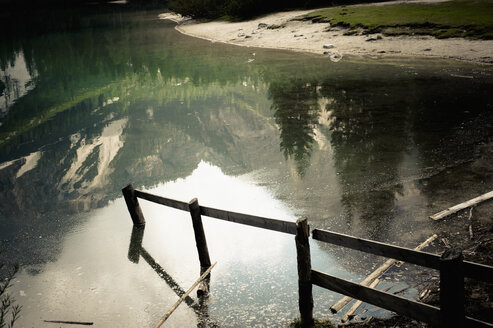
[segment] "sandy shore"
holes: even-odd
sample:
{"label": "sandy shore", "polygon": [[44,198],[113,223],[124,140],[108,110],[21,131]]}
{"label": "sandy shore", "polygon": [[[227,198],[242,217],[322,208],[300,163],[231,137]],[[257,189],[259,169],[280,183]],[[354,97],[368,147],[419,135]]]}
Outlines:
{"label": "sandy shore", "polygon": [[[162,14],[159,18],[172,20],[178,23],[176,29],[182,33],[214,42],[221,42],[241,46],[266,48],[285,49],[294,51],[315,53],[328,56],[332,61],[337,61],[346,55],[354,55],[378,57],[386,57],[390,56],[446,58],[471,62],[493,64],[493,40],[469,40],[460,38],[446,39],[439,39],[429,36],[407,36],[387,37],[379,34],[348,36],[342,34],[346,31],[341,28],[332,29],[328,32],[324,31],[331,25],[327,23],[312,23],[308,21],[292,21],[296,17],[311,12],[311,10],[299,11],[281,12],[242,22],[229,22],[217,21],[201,23],[191,20],[184,19],[180,16],[171,14]],[[283,27],[272,29],[266,27],[275,25]]]}

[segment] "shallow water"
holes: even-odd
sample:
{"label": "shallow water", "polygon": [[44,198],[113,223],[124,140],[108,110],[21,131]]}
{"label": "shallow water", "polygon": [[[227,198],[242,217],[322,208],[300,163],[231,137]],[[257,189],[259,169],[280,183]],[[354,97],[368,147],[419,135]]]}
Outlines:
{"label": "shallow water", "polygon": [[[51,326],[42,320],[92,321],[99,327],[150,327],[177,301],[176,288],[187,289],[199,275],[199,266],[188,213],[140,201],[147,221],[143,242],[145,253],[136,264],[128,259],[132,224],[119,190],[129,182],[139,189],[184,201],[197,197],[202,205],[293,221],[306,215],[311,226],[410,247],[447,228],[444,224],[432,222],[426,217],[451,205],[449,194],[464,194],[465,200],[474,197],[469,190],[450,190],[447,196],[439,186],[427,184],[427,178],[473,158],[478,145],[492,137],[493,125],[491,94],[493,83],[493,68],[434,60],[374,60],[367,58],[345,58],[336,64],[320,56],[226,46],[177,34],[172,23],[156,19],[159,11],[132,11],[116,8],[105,11],[58,13],[23,26],[10,23],[0,49],[0,187],[1,261],[22,264],[11,292],[23,307],[20,327]],[[211,277],[211,296],[205,307],[182,305],[166,323],[171,327],[206,325],[226,327],[282,325],[297,316],[297,277],[293,236],[203,218],[212,261],[219,261]],[[312,267],[352,280],[360,280],[384,260],[312,241]],[[315,315],[331,319],[328,309],[338,298],[337,294],[314,287]],[[400,289],[408,285],[405,279],[396,284],[382,283],[382,288]],[[395,275],[405,275],[406,267]]]}

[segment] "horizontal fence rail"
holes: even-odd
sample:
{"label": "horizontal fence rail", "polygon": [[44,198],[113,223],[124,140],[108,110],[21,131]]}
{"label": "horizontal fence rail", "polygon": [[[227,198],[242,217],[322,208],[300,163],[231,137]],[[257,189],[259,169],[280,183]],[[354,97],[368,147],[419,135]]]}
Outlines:
{"label": "horizontal fence rail", "polygon": [[381,291],[342,279],[316,270],[312,270],[311,278],[313,284],[363,301],[419,320],[425,322],[435,325],[440,325],[439,315],[440,309],[435,307]]}
{"label": "horizontal fence rail", "polygon": [[[439,327],[442,323],[440,316],[440,309],[436,307],[401,297],[368,287],[312,269],[311,274],[312,283],[316,285],[336,292],[395,312]],[[493,327],[493,325],[467,316],[465,320],[466,327]]]}
{"label": "horizontal fence rail", "polygon": [[186,202],[176,200],[162,197],[144,192],[143,191],[135,190],[135,196],[138,198],[144,199],[148,201],[156,203],[177,209],[189,212],[189,204]]}
{"label": "horizontal fence rail", "polygon": [[239,213],[227,211],[206,207],[201,206],[201,214],[207,216],[223,220],[261,228],[296,235],[296,226],[295,222],[291,222],[267,218],[255,216]]}
{"label": "horizontal fence rail", "polygon": [[[296,233],[296,226],[295,222],[286,221],[250,215],[202,206],[200,206],[200,214],[206,216],[227,221],[251,226],[295,235]],[[188,212],[189,210],[189,203],[154,195],[137,190],[135,190],[135,196],[149,201]]]}
{"label": "horizontal fence rail", "polygon": [[[313,239],[352,249],[372,254],[386,257],[438,270],[440,269],[440,256],[433,254],[392,245],[370,240],[350,236],[343,234],[317,229],[312,230]],[[466,261],[464,261],[464,276],[487,282],[493,282],[493,267]]]}

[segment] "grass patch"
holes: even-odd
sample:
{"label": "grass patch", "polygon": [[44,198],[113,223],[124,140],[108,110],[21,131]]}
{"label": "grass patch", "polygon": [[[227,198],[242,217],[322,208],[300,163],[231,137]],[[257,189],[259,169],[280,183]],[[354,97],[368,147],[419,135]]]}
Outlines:
{"label": "grass patch", "polygon": [[284,24],[278,25],[275,24],[267,26],[267,29],[278,29],[286,27],[286,24],[282,23]]}
{"label": "grass patch", "polygon": [[[328,320],[324,320],[314,319],[314,324],[313,328],[334,328],[337,327]],[[302,328],[301,324],[301,320],[298,318],[296,319],[288,325],[288,328]]]}
{"label": "grass patch", "polygon": [[319,10],[298,18],[315,22],[329,22],[334,26],[340,26],[352,29],[361,28],[367,33],[382,33],[388,35],[431,35],[439,38],[462,37],[477,39],[493,39],[493,0],[457,0],[438,3],[407,3],[377,6],[364,6],[336,7]]}

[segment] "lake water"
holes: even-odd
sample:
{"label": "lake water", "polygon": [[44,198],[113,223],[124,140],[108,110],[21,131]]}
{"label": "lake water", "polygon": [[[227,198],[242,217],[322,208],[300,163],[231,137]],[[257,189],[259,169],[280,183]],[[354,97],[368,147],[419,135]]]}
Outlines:
{"label": "lake water", "polygon": [[[492,97],[493,67],[429,59],[379,59],[347,57],[335,64],[323,56],[222,45],[188,37],[175,32],[173,23],[157,19],[160,11],[133,11],[118,6],[66,12],[45,12],[29,19],[5,18],[0,51],[0,247],[0,261],[7,264],[18,263],[22,266],[10,291],[22,308],[19,327],[54,327],[43,320],[89,321],[100,327],[151,327],[177,301],[179,289],[187,290],[199,276],[199,266],[189,214],[141,200],[147,222],[143,242],[144,251],[137,264],[128,259],[132,224],[120,191],[130,181],[138,189],[184,201],[197,197],[202,205],[291,221],[306,215],[311,226],[414,248],[432,234],[452,234],[448,223],[432,222],[427,216],[455,204],[454,199],[466,200],[491,189],[482,182],[481,169],[473,175],[447,177],[459,181],[466,179],[475,187],[447,189],[434,178],[468,162],[481,151],[481,144],[493,137]],[[218,261],[211,278],[211,295],[205,304],[182,304],[165,325],[169,327],[212,326],[227,327],[281,326],[298,316],[296,257],[294,236],[203,218],[212,261]],[[316,269],[356,281],[364,278],[385,259],[311,241],[312,265]],[[341,296],[314,286],[315,316],[337,320],[328,309]],[[385,279],[380,288],[395,291],[411,286],[406,295],[416,293],[408,273],[416,269],[404,266],[388,275],[396,279],[392,284]],[[367,315],[384,313],[366,305]]]}

